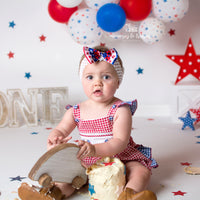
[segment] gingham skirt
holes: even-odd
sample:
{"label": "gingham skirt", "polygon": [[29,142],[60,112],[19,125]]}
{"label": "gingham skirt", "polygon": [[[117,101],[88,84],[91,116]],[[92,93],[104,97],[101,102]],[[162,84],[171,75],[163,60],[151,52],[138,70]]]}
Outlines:
{"label": "gingham skirt", "polygon": [[[125,164],[130,161],[137,161],[141,163],[143,165],[150,170],[153,168],[159,167],[156,161],[152,158],[151,148],[141,145],[135,144],[131,136],[128,144],[124,151],[120,153],[113,156],[114,157],[118,158]],[[83,161],[85,165],[90,166],[95,163],[96,163],[97,160],[101,159],[101,157],[87,157],[82,160]]]}

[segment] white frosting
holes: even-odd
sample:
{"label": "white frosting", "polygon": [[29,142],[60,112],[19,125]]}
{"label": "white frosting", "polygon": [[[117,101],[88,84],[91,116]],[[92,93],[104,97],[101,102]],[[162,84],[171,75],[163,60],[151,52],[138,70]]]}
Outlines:
{"label": "white frosting", "polygon": [[[86,172],[89,178],[89,189],[90,193],[91,199],[106,200],[116,200],[120,194],[122,192],[125,185],[125,167],[124,165],[119,159],[115,158],[110,158],[106,157],[106,158],[100,160],[95,164],[88,168]],[[90,189],[91,186],[92,189]]]}

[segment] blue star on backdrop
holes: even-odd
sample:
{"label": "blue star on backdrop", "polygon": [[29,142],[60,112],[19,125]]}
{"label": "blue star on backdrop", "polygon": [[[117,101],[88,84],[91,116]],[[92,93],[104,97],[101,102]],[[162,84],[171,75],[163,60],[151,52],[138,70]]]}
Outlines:
{"label": "blue star on backdrop", "polygon": [[37,132],[31,132],[32,135],[37,135],[39,133]]}
{"label": "blue star on backdrop", "polygon": [[27,74],[26,72],[24,77],[28,79],[32,76],[31,75],[29,71]]}
{"label": "blue star on backdrop", "polygon": [[23,181],[21,180],[27,178],[25,177],[18,176],[16,177],[10,177],[11,180],[9,181]]}
{"label": "blue star on backdrop", "polygon": [[9,27],[14,28],[14,27],[16,24],[15,25],[14,21],[10,22],[9,23]]}
{"label": "blue star on backdrop", "polygon": [[179,117],[180,120],[183,121],[184,125],[183,123],[182,130],[183,130],[187,127],[189,127],[193,130],[195,130],[194,126],[194,122],[198,119],[193,118],[192,119],[189,111],[188,111],[185,117]]}
{"label": "blue star on backdrop", "polygon": [[139,67],[137,70],[136,70],[138,74],[143,74],[143,70],[145,70]]}
{"label": "blue star on backdrop", "polygon": [[92,196],[94,193],[96,193],[94,189],[94,185],[91,185],[89,182],[89,191]]}

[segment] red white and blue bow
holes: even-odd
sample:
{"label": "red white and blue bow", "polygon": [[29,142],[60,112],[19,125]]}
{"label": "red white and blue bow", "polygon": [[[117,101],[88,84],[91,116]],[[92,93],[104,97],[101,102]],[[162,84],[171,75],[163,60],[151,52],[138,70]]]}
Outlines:
{"label": "red white and blue bow", "polygon": [[105,52],[101,52],[95,49],[94,49],[87,47],[83,47],[83,49],[85,56],[90,64],[94,63],[98,61],[105,61],[111,64],[114,64],[118,56],[118,54],[116,50],[114,48],[109,50]]}

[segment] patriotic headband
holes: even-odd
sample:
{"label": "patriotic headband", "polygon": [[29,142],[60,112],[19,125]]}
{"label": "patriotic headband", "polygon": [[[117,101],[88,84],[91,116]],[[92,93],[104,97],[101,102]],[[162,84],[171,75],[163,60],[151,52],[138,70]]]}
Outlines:
{"label": "patriotic headband", "polygon": [[85,57],[82,61],[80,65],[80,78],[82,78],[83,71],[86,65],[87,66],[89,64],[96,63],[94,62],[101,61],[105,61],[113,65],[113,66],[117,73],[119,80],[120,84],[121,83],[123,76],[123,71],[122,67],[120,63],[117,59],[118,58],[118,54],[116,50],[114,48],[109,50],[105,52],[98,51],[98,50],[87,47],[83,47],[83,50]]}

